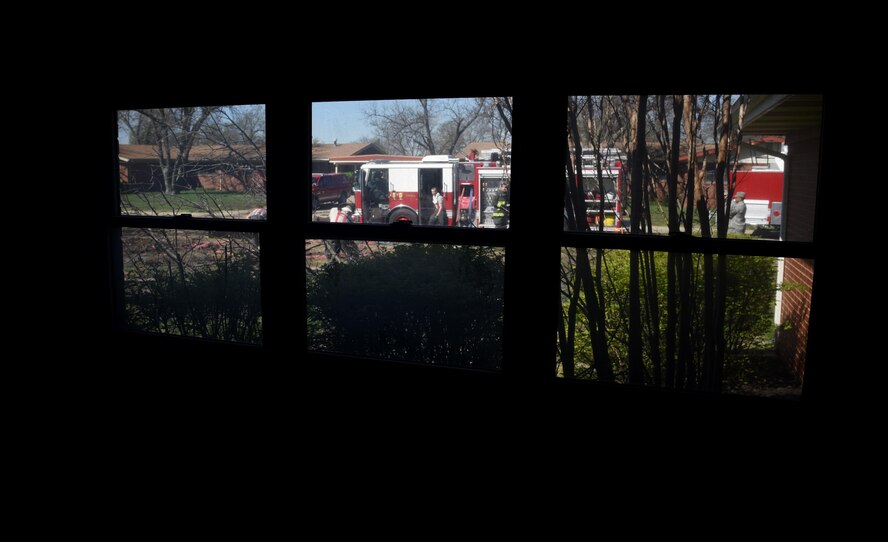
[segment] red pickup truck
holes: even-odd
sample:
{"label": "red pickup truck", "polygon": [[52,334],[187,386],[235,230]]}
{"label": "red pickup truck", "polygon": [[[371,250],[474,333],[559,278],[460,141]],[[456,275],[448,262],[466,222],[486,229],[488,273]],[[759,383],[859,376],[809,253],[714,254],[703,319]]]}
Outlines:
{"label": "red pickup truck", "polygon": [[313,208],[316,209],[322,204],[335,202],[340,205],[344,205],[348,197],[352,192],[352,183],[346,175],[339,173],[324,174],[322,173],[313,173],[311,187]]}

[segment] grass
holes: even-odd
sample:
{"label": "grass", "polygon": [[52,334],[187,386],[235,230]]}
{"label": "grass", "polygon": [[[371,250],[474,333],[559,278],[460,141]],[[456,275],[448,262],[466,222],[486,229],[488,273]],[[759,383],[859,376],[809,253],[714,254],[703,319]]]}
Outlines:
{"label": "grass", "polygon": [[[665,203],[661,203],[658,207],[655,203],[651,211],[651,222],[654,227],[668,228],[668,208]],[[695,208],[692,218],[693,228],[693,232],[696,236],[700,234],[700,222],[698,213]],[[716,226],[715,217],[713,215],[710,226],[714,233]],[[712,211],[710,208],[710,214]]]}
{"label": "grass", "polygon": [[[651,211],[651,220],[654,226],[659,226],[668,227],[668,208],[664,202],[658,207],[655,203]],[[695,230],[699,230],[699,216],[695,208],[693,216],[693,223],[695,227]],[[660,208],[660,207],[662,207],[662,212]],[[713,224],[714,226],[714,219]]]}
{"label": "grass", "polygon": [[168,195],[158,192],[121,193],[121,209],[124,214],[131,213],[165,214],[174,213],[190,213],[216,211],[220,209],[227,211],[246,210],[265,206],[266,199],[264,194],[250,194],[239,192],[224,192],[200,189],[181,192],[175,195]]}

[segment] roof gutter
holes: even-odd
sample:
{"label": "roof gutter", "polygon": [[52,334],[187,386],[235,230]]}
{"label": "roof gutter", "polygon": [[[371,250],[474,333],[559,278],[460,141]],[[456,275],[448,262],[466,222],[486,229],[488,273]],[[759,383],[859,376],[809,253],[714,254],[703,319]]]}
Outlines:
{"label": "roof gutter", "polygon": [[[786,94],[770,94],[766,95],[750,95],[748,99],[747,106],[743,122],[744,123],[743,130],[745,131],[750,125],[789,98],[792,95]],[[732,108],[732,115],[736,117],[739,113],[740,105],[739,99]]]}

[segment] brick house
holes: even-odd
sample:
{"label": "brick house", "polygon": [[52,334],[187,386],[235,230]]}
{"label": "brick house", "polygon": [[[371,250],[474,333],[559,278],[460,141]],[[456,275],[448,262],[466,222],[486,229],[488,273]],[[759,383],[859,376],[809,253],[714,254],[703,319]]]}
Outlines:
{"label": "brick house", "polygon": [[[780,238],[786,241],[813,241],[814,217],[820,162],[822,95],[752,95],[748,104],[744,127],[744,135],[783,135],[788,149],[785,160],[783,198],[783,215]],[[808,330],[814,269],[814,261],[795,258],[780,259],[777,282],[783,285],[778,293],[776,317],[778,321],[777,353],[801,379],[804,375],[804,366],[807,354]]]}
{"label": "brick house", "polygon": [[328,173],[353,171],[371,159],[368,155],[383,155],[384,151],[377,143],[359,143],[339,144],[335,142],[331,144],[313,144],[311,148],[312,155],[312,173]]}
{"label": "brick house", "polygon": [[[202,145],[192,147],[186,164],[181,164],[185,174],[176,182],[181,189],[194,189],[199,187],[209,190],[241,192],[264,187],[266,178],[265,155],[265,146],[256,147],[249,145],[217,146]],[[119,172],[122,190],[130,192],[141,191],[163,191],[164,178],[162,172],[162,162],[156,145],[142,145],[120,144],[118,156]],[[169,159],[175,162],[178,158],[177,150],[173,149]]]}

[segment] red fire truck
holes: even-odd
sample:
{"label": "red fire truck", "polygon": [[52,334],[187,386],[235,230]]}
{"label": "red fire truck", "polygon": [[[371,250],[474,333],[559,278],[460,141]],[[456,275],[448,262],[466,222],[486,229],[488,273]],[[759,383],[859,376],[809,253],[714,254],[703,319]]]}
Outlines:
{"label": "red fire truck", "polygon": [[418,225],[426,225],[433,211],[431,192],[433,185],[443,196],[448,225],[470,227],[493,227],[491,216],[500,184],[509,179],[509,167],[495,167],[497,162],[463,161],[444,155],[425,156],[421,161],[373,161],[361,166],[355,184],[355,200],[357,209],[353,218],[355,222],[388,224],[400,221],[408,221]]}
{"label": "red fire truck", "polygon": [[[598,231],[603,214],[603,230],[609,232],[624,232],[624,211],[622,194],[626,187],[623,181],[623,163],[627,156],[615,148],[603,148],[599,150],[591,149],[583,149],[582,154],[583,166],[582,170],[583,184],[581,191],[584,195],[586,219],[592,231]],[[599,163],[601,168],[601,181],[599,184],[598,169]]]}
{"label": "red fire truck", "polygon": [[586,211],[586,220],[593,231],[598,230],[600,220],[602,215],[601,210],[603,202],[604,214],[604,231],[622,232],[623,226],[623,202],[620,196],[623,192],[623,173],[620,162],[616,162],[611,167],[603,168],[601,174],[602,186],[599,186],[598,172],[596,168],[588,167],[583,167],[583,189]]}
{"label": "red fire truck", "polygon": [[779,170],[751,170],[737,172],[735,192],[746,192],[745,202],[747,209],[745,219],[746,223],[752,225],[769,225],[776,226],[781,224],[782,218],[782,205],[784,172]]}
{"label": "red fire truck", "polygon": [[739,169],[736,174],[734,192],[744,192],[746,208],[745,222],[754,226],[768,225],[777,226],[782,223],[782,205],[784,193],[784,157],[787,151],[784,138],[780,136],[764,136],[750,141],[751,146],[741,149]]}

